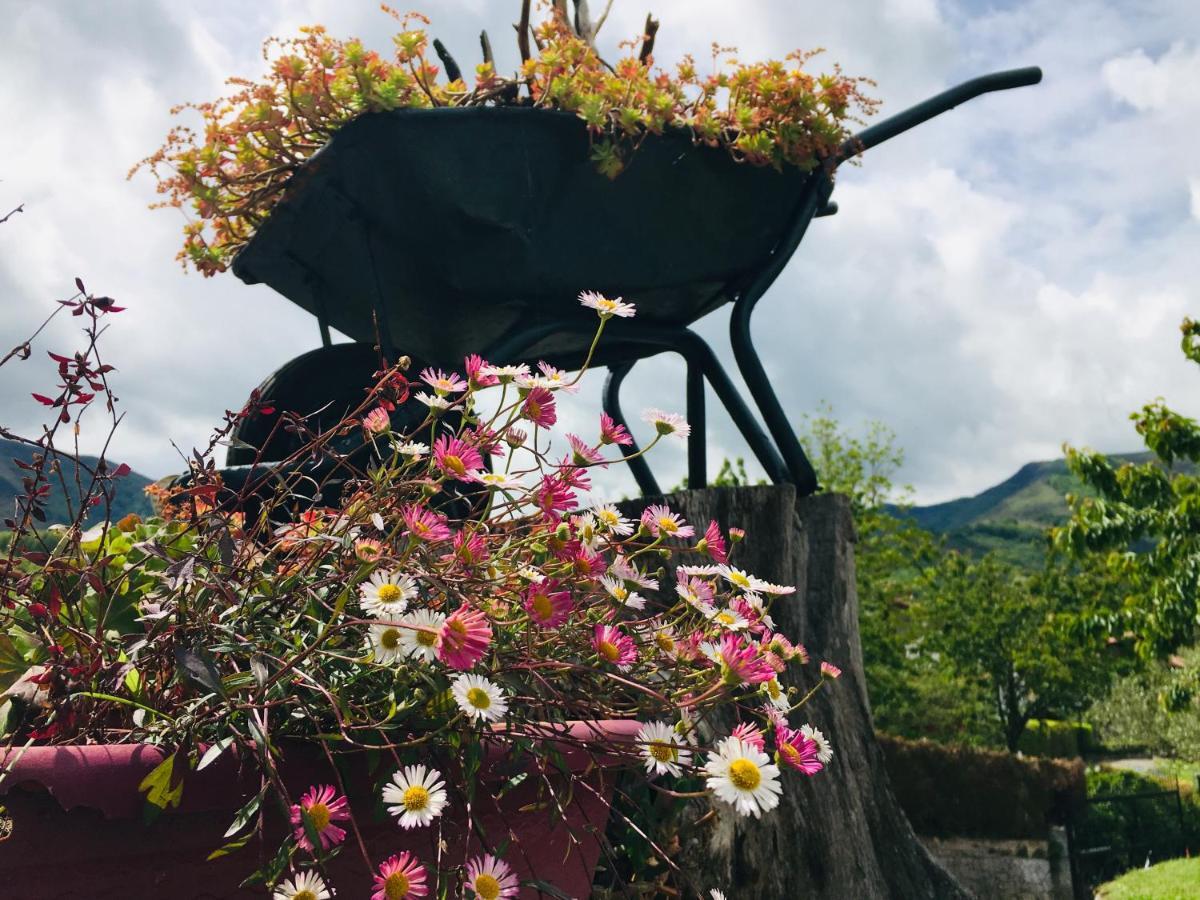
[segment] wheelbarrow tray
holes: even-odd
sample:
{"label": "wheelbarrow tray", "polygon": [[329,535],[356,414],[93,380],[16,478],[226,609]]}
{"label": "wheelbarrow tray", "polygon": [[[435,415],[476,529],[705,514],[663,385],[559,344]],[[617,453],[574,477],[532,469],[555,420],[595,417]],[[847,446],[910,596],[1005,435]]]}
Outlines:
{"label": "wheelbarrow tray", "polygon": [[[372,342],[378,338],[429,363],[457,364],[465,354],[485,348],[514,328],[594,314],[577,309],[576,295],[585,288],[636,301],[639,318],[660,324],[687,325],[726,300],[729,283],[761,267],[793,219],[806,175],[793,167],[782,171],[737,163],[725,149],[696,145],[686,130],[647,136],[618,177],[610,180],[595,170],[585,124],[571,113],[525,107],[461,109],[401,110],[364,115],[345,126],[296,174],[285,196],[234,261],[233,272],[247,284],[264,283],[354,340]],[[537,352],[560,359],[581,358],[589,340],[576,332],[549,337]]]}

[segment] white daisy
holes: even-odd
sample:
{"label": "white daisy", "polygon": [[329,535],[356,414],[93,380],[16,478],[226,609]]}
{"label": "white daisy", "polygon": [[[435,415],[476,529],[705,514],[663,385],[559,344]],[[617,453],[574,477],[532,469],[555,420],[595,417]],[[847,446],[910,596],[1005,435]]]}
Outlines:
{"label": "white daisy", "polygon": [[620,511],[612,504],[604,504],[594,508],[592,512],[600,528],[617,536],[627,536],[633,533],[635,526],[631,520],[621,515]]}
{"label": "white daisy", "polygon": [[707,787],[721,800],[733,806],[739,814],[759,817],[762,812],[770,811],[778,805],[781,792],[779,769],[764,752],[736,737],[728,737],[721,741],[715,752],[710,753],[705,766]]}
{"label": "white daisy", "polygon": [[515,490],[521,488],[522,484],[520,480],[504,473],[479,470],[468,473],[470,479],[491,488],[502,490]]}
{"label": "white daisy", "polygon": [[682,416],[651,408],[642,412],[642,419],[654,426],[657,434],[661,436],[671,435],[684,440],[690,435],[690,426]]}
{"label": "white daisy", "polygon": [[715,564],[707,564],[705,565],[682,565],[677,567],[676,571],[689,576],[708,577],[722,574],[723,566]]}
{"label": "white daisy", "polygon": [[401,636],[400,641],[403,653],[410,658],[415,658],[427,663],[436,660],[437,639],[446,616],[441,613],[429,610],[416,610],[405,615],[399,620]]}
{"label": "white daisy", "polygon": [[540,362],[538,367],[541,373],[536,382],[541,386],[551,390],[560,390],[573,394],[578,392],[579,386],[567,372],[549,365],[544,362]]}
{"label": "white daisy", "polygon": [[391,619],[407,610],[408,603],[417,593],[416,583],[414,579],[398,572],[376,571],[360,588],[361,605],[366,612],[374,618]]}
{"label": "white daisy", "polygon": [[420,392],[415,395],[415,399],[430,408],[430,410],[436,413],[450,409],[452,405],[451,401],[445,397],[424,392]]}
{"label": "white daisy", "polygon": [[829,741],[820,730],[815,728],[811,724],[806,724],[801,726],[800,730],[804,737],[815,742],[818,747],[817,758],[822,764],[826,764],[832,759],[833,751]]}
{"label": "white daisy", "polygon": [[398,661],[403,653],[403,636],[405,629],[391,624],[381,623],[371,625],[369,631],[369,644],[375,662],[384,665],[389,665]]}
{"label": "white daisy", "polygon": [[330,900],[332,895],[319,875],[311,870],[296,874],[295,878],[283,881],[276,889],[273,896],[275,900]]}
{"label": "white daisy", "polygon": [[440,816],[447,803],[447,793],[439,771],[417,764],[397,771],[392,777],[392,781],[383,787],[382,798],[390,813],[397,817],[399,825],[404,828],[410,828],[427,825],[436,817]]}
{"label": "white daisy", "polygon": [[637,735],[637,741],[641,748],[647,772],[653,775],[666,773],[675,776],[681,775],[681,766],[690,765],[692,752],[683,745],[678,735],[672,727],[660,721],[643,724]]}
{"label": "white daisy", "polygon": [[491,854],[477,857],[468,864],[466,874],[466,886],[470,888],[479,900],[506,900],[517,897],[520,891],[520,882],[518,877],[506,863]]}
{"label": "white daisy", "polygon": [[617,578],[631,582],[644,589],[651,590],[657,590],[659,586],[658,580],[647,576],[639,570],[623,556],[617,555],[608,569],[610,574]]}
{"label": "white daisy", "polygon": [[727,608],[708,607],[701,609],[706,618],[718,624],[727,630],[735,632],[746,629],[749,624],[745,617],[734,610]]}
{"label": "white daisy", "polygon": [[635,592],[628,589],[624,582],[607,575],[600,577],[601,583],[612,598],[616,600],[624,606],[638,610],[644,609],[646,600]]}
{"label": "white daisy", "polygon": [[430,453],[430,448],[428,444],[416,441],[407,441],[395,444],[396,451],[402,455],[416,459],[426,456]]}
{"label": "white daisy", "polygon": [[705,641],[698,644],[698,651],[706,658],[712,662],[719,665],[722,661],[720,646],[712,641]]}
{"label": "white daisy", "polygon": [[470,718],[485,722],[495,721],[503,717],[507,711],[508,706],[504,693],[498,685],[486,678],[475,674],[461,674],[453,681],[452,694],[460,709]]}
{"label": "white daisy", "polygon": [[602,319],[613,317],[632,318],[635,314],[636,308],[634,304],[625,302],[619,297],[615,299],[610,299],[595,291],[584,291],[579,296],[579,301],[582,306],[596,310]]}
{"label": "white daisy", "polygon": [[589,512],[571,517],[570,521],[581,544],[589,549],[595,550],[598,546],[600,539],[598,531],[598,523],[594,515]]}
{"label": "white daisy", "polygon": [[726,565],[720,565],[717,572],[728,582],[743,591],[756,592],[765,591],[766,588],[774,586],[738,568]]}
{"label": "white daisy", "polygon": [[726,896],[723,892],[718,889],[710,889],[710,896],[711,900],[727,900]]}
{"label": "white daisy", "polygon": [[773,678],[763,684],[761,688],[768,698],[773,707],[782,711],[787,711],[790,707],[790,701],[786,691],[779,683],[777,678]]}
{"label": "white daisy", "polygon": [[759,621],[769,629],[775,631],[775,624],[773,618],[766,612],[766,608],[763,600],[760,595],[751,592],[743,594],[743,599],[758,615]]}
{"label": "white daisy", "polygon": [[529,375],[529,367],[523,363],[519,365],[507,365],[503,366],[489,365],[481,366],[480,371],[480,375],[495,377],[502,383],[509,383],[522,377]]}

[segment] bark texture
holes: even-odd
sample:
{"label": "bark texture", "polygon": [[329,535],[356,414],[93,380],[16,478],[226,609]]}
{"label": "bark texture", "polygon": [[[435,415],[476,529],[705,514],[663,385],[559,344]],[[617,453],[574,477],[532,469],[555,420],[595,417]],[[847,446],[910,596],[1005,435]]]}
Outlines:
{"label": "bark texture", "polygon": [[[919,841],[892,793],[880,747],[876,743],[864,676],[859,632],[854,556],[855,532],[849,504],[843,495],[825,494],[796,500],[794,488],[786,485],[698,490],[669,494],[664,500],[701,531],[709,519],[746,529],[748,539],[737,547],[734,564],[772,582],[797,585],[797,594],[779,599],[772,612],[778,631],[805,645],[815,661],[803,673],[792,667],[792,684],[804,691],[816,683],[817,660],[825,659],[842,668],[841,678],[823,688],[793,720],[806,719],[830,737],[835,755],[824,771],[809,779],[785,771],[787,784],[780,807],[760,820],[740,818],[727,809],[689,832],[679,860],[705,886],[723,889],[730,898],[809,898],[813,900],[858,900],[865,898],[965,898],[969,896],[932,858]],[[625,504],[633,512],[645,505],[646,499]]]}

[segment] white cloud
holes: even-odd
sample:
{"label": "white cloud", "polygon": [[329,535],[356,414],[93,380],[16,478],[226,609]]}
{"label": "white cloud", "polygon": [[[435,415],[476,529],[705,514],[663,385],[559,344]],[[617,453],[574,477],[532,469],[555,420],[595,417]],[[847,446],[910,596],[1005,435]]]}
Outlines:
{"label": "white cloud", "polygon": [[1200,105],[1200,50],[1191,49],[1181,43],[1177,43],[1156,60],[1149,57],[1142,48],[1107,61],[1102,70],[1105,83],[1114,96],[1140,111],[1164,110],[1170,107],[1194,108]]}

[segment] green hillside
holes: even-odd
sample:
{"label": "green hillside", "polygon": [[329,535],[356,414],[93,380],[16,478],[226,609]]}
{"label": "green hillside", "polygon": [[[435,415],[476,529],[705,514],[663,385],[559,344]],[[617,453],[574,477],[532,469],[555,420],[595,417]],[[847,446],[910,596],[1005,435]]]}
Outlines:
{"label": "green hillside", "polygon": [[[910,509],[908,513],[923,528],[946,537],[948,546],[975,556],[993,551],[1006,560],[1028,568],[1040,567],[1042,561],[1046,529],[1065,520],[1068,513],[1065,494],[1085,495],[1090,493],[1068,471],[1064,460],[1028,463],[1009,479],[975,496]],[[1113,461],[1140,463],[1150,461],[1152,453],[1114,454]]]}
{"label": "green hillside", "polygon": [[[0,519],[11,517],[14,513],[14,499],[23,492],[22,481],[29,473],[18,466],[15,459],[29,464],[34,454],[34,448],[16,442],[0,439]],[[112,506],[112,518],[116,520],[131,512],[144,516],[151,515],[151,504],[142,489],[152,480],[136,472],[132,471],[115,482],[116,492]],[[76,466],[70,458],[60,455],[63,478],[68,488],[64,490],[57,478],[46,506],[46,523],[66,522],[70,518],[68,510],[68,497],[72,508],[78,508],[78,490],[75,485]],[[88,482],[87,469],[94,468],[98,461],[96,457],[85,456],[81,458],[85,468],[78,473],[85,488]],[[89,519],[92,523],[103,516],[103,506],[92,509]]]}

